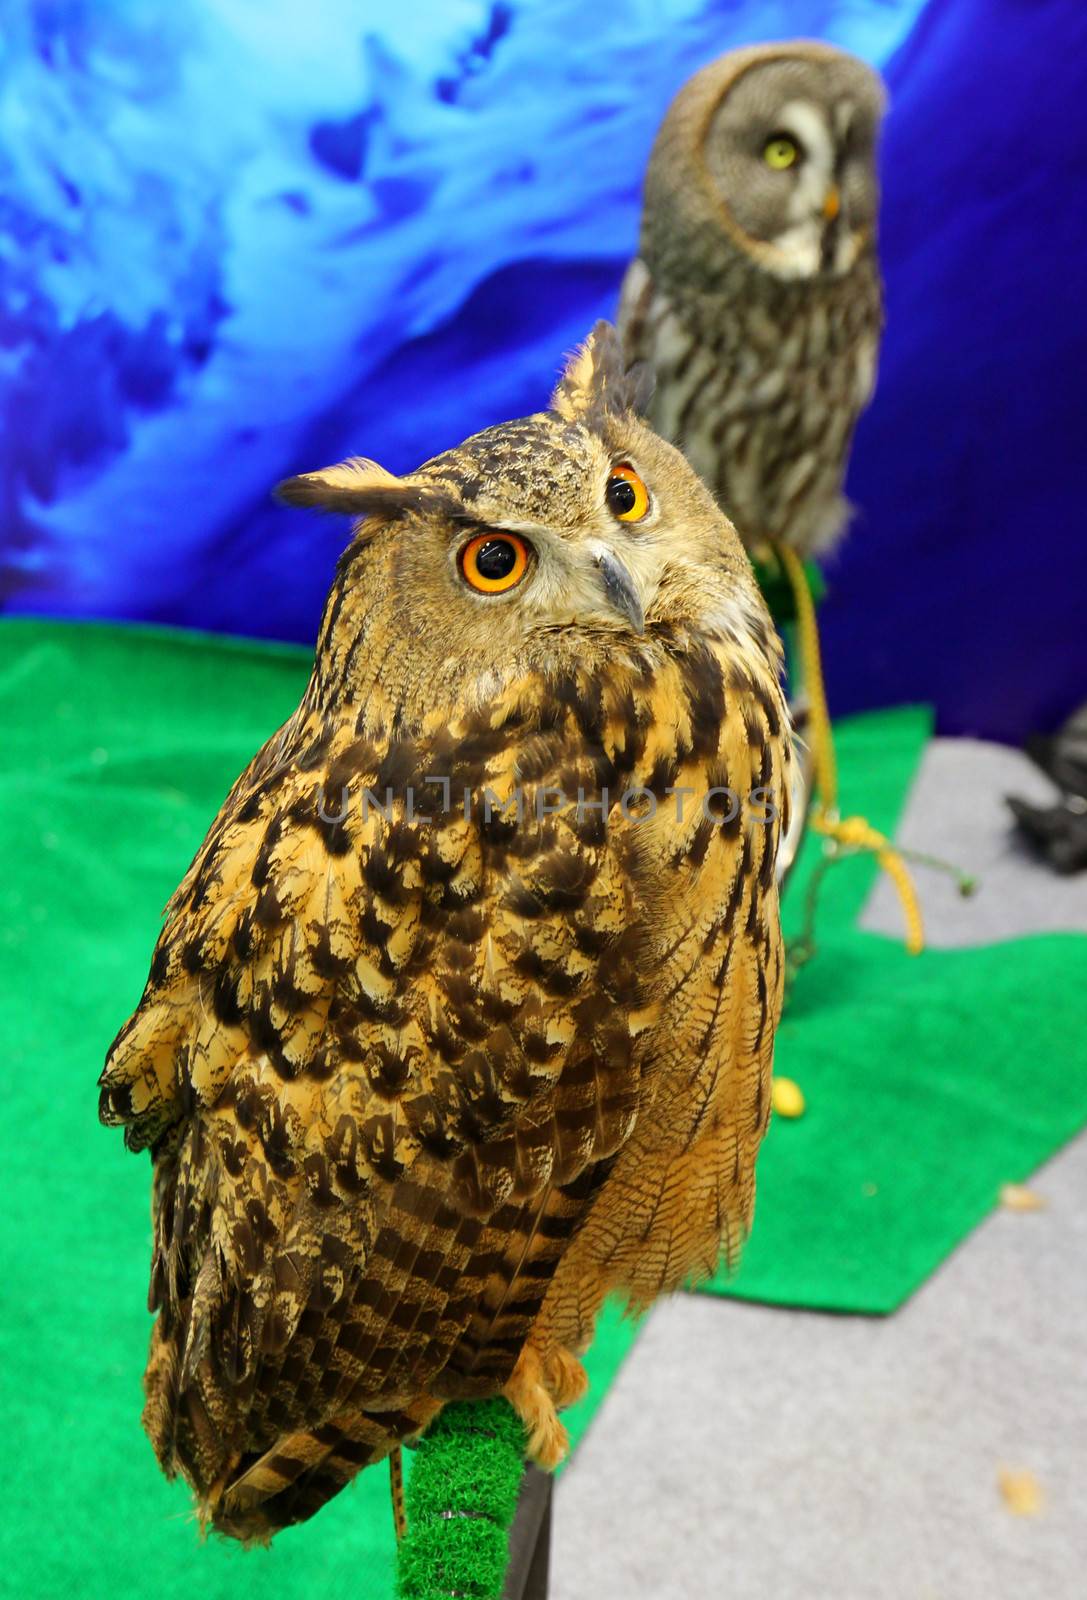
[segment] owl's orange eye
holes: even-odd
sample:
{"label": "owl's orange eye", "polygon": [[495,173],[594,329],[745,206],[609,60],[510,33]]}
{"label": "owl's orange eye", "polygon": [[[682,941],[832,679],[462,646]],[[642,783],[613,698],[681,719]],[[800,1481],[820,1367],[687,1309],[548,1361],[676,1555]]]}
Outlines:
{"label": "owl's orange eye", "polygon": [[646,514],[649,508],[649,493],[642,479],[630,465],[624,463],[613,467],[606,486],[605,497],[609,508],[619,521],[631,523],[640,521]]}
{"label": "owl's orange eye", "polygon": [[507,591],[521,581],[528,567],[529,547],[520,537],[506,533],[488,533],[474,538],[462,549],[459,559],[461,570],[466,582],[478,592],[493,594]]}

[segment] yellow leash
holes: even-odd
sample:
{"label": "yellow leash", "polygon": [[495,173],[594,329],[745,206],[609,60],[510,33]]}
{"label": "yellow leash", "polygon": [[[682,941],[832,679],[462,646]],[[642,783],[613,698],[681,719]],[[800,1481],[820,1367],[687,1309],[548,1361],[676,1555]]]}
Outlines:
{"label": "yellow leash", "polygon": [[898,891],[906,924],[906,949],[912,954],[919,954],[924,946],[924,928],[918,897],[902,855],[889,839],[860,816],[839,818],[837,768],[821,662],[821,651],[814,603],[802,562],[791,548],[776,539],[771,543],[792,589],[796,614],[798,643],[804,685],[810,701],[811,741],[817,797],[809,819],[814,830],[846,849],[871,851]]}

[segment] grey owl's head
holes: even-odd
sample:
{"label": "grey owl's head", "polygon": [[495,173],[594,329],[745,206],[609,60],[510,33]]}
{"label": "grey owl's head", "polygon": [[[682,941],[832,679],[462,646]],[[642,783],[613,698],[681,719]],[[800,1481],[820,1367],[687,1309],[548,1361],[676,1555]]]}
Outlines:
{"label": "grey owl's head", "polygon": [[674,100],[661,135],[675,117],[723,213],[722,219],[734,242],[765,269],[784,279],[802,279],[848,272],[875,231],[878,202],[876,151],[884,98],[880,77],[860,60],[824,44],[798,41],[731,52],[695,75]]}

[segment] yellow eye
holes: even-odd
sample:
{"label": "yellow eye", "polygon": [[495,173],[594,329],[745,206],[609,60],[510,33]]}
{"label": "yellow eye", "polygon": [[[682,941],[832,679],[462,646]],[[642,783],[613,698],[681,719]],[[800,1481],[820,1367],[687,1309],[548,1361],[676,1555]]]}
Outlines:
{"label": "yellow eye", "polygon": [[630,465],[625,463],[614,466],[606,484],[605,497],[609,508],[618,520],[630,523],[640,521],[646,514],[649,508],[649,493],[643,481]]}
{"label": "yellow eye", "polygon": [[474,589],[483,593],[499,593],[509,590],[522,580],[528,567],[529,547],[525,541],[512,534],[487,533],[473,538],[460,553],[460,567],[466,582]]}
{"label": "yellow eye", "polygon": [[793,166],[799,158],[800,150],[795,140],[784,134],[775,134],[768,139],[763,149],[763,158],[768,165],[775,170],[785,170]]}

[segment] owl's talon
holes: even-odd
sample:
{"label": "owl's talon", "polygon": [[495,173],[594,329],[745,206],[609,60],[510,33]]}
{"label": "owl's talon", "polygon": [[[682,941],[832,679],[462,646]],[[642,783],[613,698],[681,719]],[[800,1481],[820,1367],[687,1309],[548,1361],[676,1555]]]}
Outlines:
{"label": "owl's talon", "polygon": [[543,1359],[534,1345],[526,1344],[504,1389],[505,1395],[525,1426],[528,1435],[526,1449],[530,1458],[545,1470],[554,1470],[569,1452],[569,1436],[557,1414],[557,1407],[570,1404],[584,1393],[589,1384],[582,1363],[564,1349],[555,1345]]}
{"label": "owl's talon", "polygon": [[588,1390],[589,1381],[582,1362],[562,1346],[555,1346],[549,1353],[544,1364],[544,1383],[554,1402],[556,1409],[565,1409],[580,1400]]}
{"label": "owl's talon", "polygon": [[527,1447],[528,1456],[544,1470],[554,1471],[565,1458],[569,1450],[569,1435],[552,1408],[550,1420],[542,1424],[530,1434]]}

